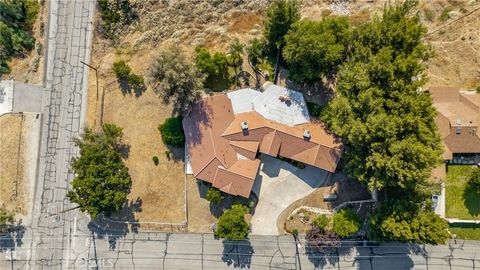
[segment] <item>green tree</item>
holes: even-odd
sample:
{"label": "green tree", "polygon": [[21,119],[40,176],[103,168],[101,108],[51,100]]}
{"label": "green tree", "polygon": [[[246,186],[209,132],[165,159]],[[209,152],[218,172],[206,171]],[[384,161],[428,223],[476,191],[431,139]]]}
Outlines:
{"label": "green tree", "polygon": [[248,208],[246,206],[235,204],[229,209],[225,210],[223,214],[220,217],[217,223],[217,228],[215,231],[215,235],[221,238],[228,240],[243,240],[248,237],[249,229],[249,224],[245,220],[245,216],[248,212]]}
{"label": "green tree", "polygon": [[297,22],[300,18],[299,6],[296,0],[274,0],[270,5],[267,10],[264,33],[267,42],[267,46],[268,50],[271,55],[276,55],[279,50],[281,51],[285,43],[284,37],[290,29],[293,24]]}
{"label": "green tree", "polygon": [[255,68],[261,61],[264,56],[265,46],[266,46],[265,41],[260,39],[254,38],[246,48],[250,62]]}
{"label": "green tree", "polygon": [[227,57],[225,53],[217,52],[212,55],[210,53],[206,48],[200,47],[196,47],[195,51],[196,51],[195,63],[198,70],[205,74],[207,76],[206,81],[210,81],[215,80],[224,79],[228,78],[228,61]]}
{"label": "green tree", "polygon": [[325,76],[334,73],[338,65],[346,58],[346,49],[349,41],[350,35],[348,20],[346,17],[335,17],[331,18],[325,18],[320,21],[302,20],[295,24],[285,37],[286,44],[283,50],[283,56],[289,68],[289,78],[298,83],[312,83],[320,80],[321,76]]}
{"label": "green tree", "polygon": [[396,201],[387,201],[383,202],[376,208],[374,213],[369,221],[368,234],[369,239],[377,241],[393,241],[410,242],[420,244],[444,244],[449,237],[448,230],[448,222],[430,210],[422,211],[421,203],[403,200]]}
{"label": "green tree", "polygon": [[319,228],[324,231],[326,231],[325,230],[329,223],[329,218],[324,214],[317,217],[313,220],[313,224],[314,226]]}
{"label": "green tree", "polygon": [[153,90],[160,95],[165,103],[174,102],[174,113],[179,114],[187,110],[190,105],[198,98],[200,97],[203,90],[204,75],[198,71],[195,65],[188,61],[184,52],[177,46],[171,46],[166,48],[161,49],[157,55],[153,59],[150,65],[148,77],[149,81],[153,86]]}
{"label": "green tree", "polygon": [[103,124],[102,131],[97,133],[87,127],[81,137],[75,139],[75,144],[80,148],[80,156],[72,159],[71,167],[76,175],[72,182],[72,189],[68,192],[67,196],[73,203],[77,203],[82,211],[87,212],[92,218],[96,218],[100,214],[108,216],[115,212],[119,211],[125,204],[132,182],[128,170],[123,161],[121,152],[124,145],[120,142],[123,135],[122,129],[112,124]]}
{"label": "green tree", "polygon": [[470,186],[475,189],[479,192],[480,192],[480,168],[475,168],[471,173],[469,177],[468,182],[469,186]]}
{"label": "green tree", "polygon": [[231,45],[230,43],[229,51],[230,61],[235,71],[235,76],[238,74],[237,69],[241,67],[243,62],[243,56],[242,58],[244,46],[237,37]]}
{"label": "green tree", "polygon": [[218,189],[211,187],[210,187],[207,192],[206,196],[205,197],[210,203],[211,205],[215,205],[222,201],[224,197],[223,197],[222,193]]}
{"label": "green tree", "polygon": [[183,146],[185,142],[185,137],[182,122],[183,118],[179,116],[177,117],[172,117],[165,120],[163,124],[160,124],[158,128],[160,132],[162,137],[162,141],[167,145],[178,146]]}
{"label": "green tree", "polygon": [[336,213],[333,217],[333,230],[338,236],[343,237],[347,237],[352,235],[358,232],[360,228],[360,220],[358,216],[354,212],[350,210],[342,209]]}
{"label": "green tree", "polygon": [[11,0],[0,1],[0,75],[10,72],[7,62],[14,56],[23,56],[34,47],[35,41],[32,34],[32,27],[38,13],[39,6],[38,1],[32,0],[15,1]]}
{"label": "green tree", "polygon": [[425,68],[425,62],[431,54],[430,48],[421,41],[427,30],[421,25],[417,16],[408,16],[416,2],[408,1],[400,5],[387,6],[382,18],[377,17],[355,29],[349,54],[349,61],[341,66],[337,75],[337,95],[322,113],[322,118],[333,132],[345,139],[344,157],[346,161],[345,170],[350,176],[366,183],[371,190],[377,189],[396,190],[392,195],[399,194],[398,190],[408,190],[404,195],[409,196],[426,195],[423,188],[432,170],[440,160],[441,147],[440,140],[434,120],[436,113],[429,94],[416,92],[418,88],[424,84],[423,75]]}

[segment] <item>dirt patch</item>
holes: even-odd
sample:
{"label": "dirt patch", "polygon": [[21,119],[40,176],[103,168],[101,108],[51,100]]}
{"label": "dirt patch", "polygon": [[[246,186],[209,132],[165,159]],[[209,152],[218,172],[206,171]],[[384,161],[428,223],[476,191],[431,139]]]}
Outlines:
{"label": "dirt patch", "polygon": [[13,212],[26,223],[31,206],[34,182],[35,183],[40,130],[40,118],[37,119],[37,114],[24,113],[23,115],[19,114],[7,114],[0,116],[0,157],[0,196],[0,205]]}
{"label": "dirt patch", "polygon": [[211,224],[215,223],[217,219],[210,210],[210,204],[203,196],[207,191],[207,187],[196,180],[190,175],[188,175],[187,180],[188,207],[188,230],[191,232],[205,233],[212,232],[211,228]]}
{"label": "dirt patch", "polygon": [[244,13],[237,11],[232,13],[230,17],[230,24],[227,29],[228,32],[232,33],[245,34],[250,31],[257,33],[261,33],[262,29],[261,26],[263,23],[264,15],[260,13]]}

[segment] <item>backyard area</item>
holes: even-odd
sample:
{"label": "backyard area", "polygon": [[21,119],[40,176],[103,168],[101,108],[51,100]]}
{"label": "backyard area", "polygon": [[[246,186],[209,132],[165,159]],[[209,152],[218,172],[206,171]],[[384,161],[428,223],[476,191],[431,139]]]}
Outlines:
{"label": "backyard area", "polygon": [[480,197],[478,193],[472,189],[468,187],[468,178],[474,167],[467,165],[451,165],[447,167],[446,196],[446,218],[471,219],[478,219],[480,212]]}

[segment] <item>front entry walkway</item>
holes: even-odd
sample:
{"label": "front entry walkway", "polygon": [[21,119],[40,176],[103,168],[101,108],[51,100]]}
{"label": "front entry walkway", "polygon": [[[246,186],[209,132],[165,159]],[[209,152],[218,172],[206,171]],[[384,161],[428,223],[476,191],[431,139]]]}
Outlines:
{"label": "front entry walkway", "polygon": [[253,188],[253,192],[259,197],[259,201],[256,207],[251,221],[252,229],[252,234],[265,235],[278,235],[279,231],[277,225],[277,220],[282,211],[294,202],[306,196],[312,192],[317,188],[324,186],[327,184],[330,173],[321,169],[307,165],[305,169],[298,169],[290,164],[273,157],[262,155],[261,157],[262,163]]}

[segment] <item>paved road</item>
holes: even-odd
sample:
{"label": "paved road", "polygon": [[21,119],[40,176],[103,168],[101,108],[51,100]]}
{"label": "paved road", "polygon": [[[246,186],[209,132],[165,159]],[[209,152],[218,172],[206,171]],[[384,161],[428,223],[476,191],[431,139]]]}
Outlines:
{"label": "paved road", "polygon": [[27,269],[57,269],[66,268],[62,260],[68,260],[71,253],[71,232],[74,226],[77,212],[73,211],[61,212],[72,207],[66,197],[73,176],[69,169],[69,163],[72,157],[76,155],[78,151],[74,145],[72,139],[79,135],[82,126],[86,105],[86,95],[87,69],[80,61],[89,62],[92,27],[92,20],[95,8],[95,0],[55,0],[49,2],[49,21],[47,37],[47,51],[45,81],[45,89],[42,102],[43,118],[39,167],[34,198],[34,208],[32,212],[31,224],[25,233],[23,246],[28,248],[25,252],[17,251],[19,260],[27,258],[26,263],[23,267]]}
{"label": "paved road", "polygon": [[[142,233],[117,236],[112,234],[105,234],[93,228],[95,232],[93,238],[89,231],[77,231],[72,238],[70,261],[61,260],[64,269],[248,269],[339,269],[392,270],[415,269],[475,269],[480,267],[480,243],[472,241],[452,243],[440,246],[420,245],[411,245],[396,243],[366,246],[359,242],[344,242],[341,247],[322,252],[312,251],[305,247],[305,243],[302,237],[297,245],[291,236],[250,236],[249,241],[229,242],[214,239],[211,234],[174,233]],[[53,259],[50,267],[29,267],[20,259],[9,261],[10,253],[6,252],[0,259],[0,269],[56,269]],[[22,252],[29,247],[17,247],[15,253]]]}

